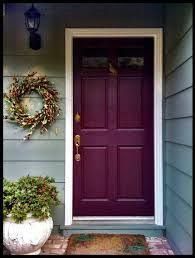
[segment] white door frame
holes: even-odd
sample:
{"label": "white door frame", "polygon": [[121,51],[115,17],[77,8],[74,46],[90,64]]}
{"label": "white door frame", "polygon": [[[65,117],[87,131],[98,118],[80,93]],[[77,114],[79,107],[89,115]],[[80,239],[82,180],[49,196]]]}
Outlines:
{"label": "white door frame", "polygon": [[155,202],[154,217],[156,225],[163,225],[163,181],[162,158],[162,52],[162,37],[163,33],[162,28],[66,28],[65,31],[65,225],[71,225],[73,218],[73,38],[96,37],[154,37],[154,186]]}

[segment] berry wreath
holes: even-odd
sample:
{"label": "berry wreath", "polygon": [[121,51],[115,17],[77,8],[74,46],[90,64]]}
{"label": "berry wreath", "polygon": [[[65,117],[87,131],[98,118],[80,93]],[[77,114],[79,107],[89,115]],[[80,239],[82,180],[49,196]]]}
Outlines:
{"label": "berry wreath", "polygon": [[[3,118],[16,123],[24,128],[29,128],[29,133],[22,139],[28,140],[33,133],[35,129],[40,128],[40,132],[41,134],[47,131],[49,126],[54,122],[59,115],[61,110],[59,107],[59,98],[57,90],[53,88],[52,83],[48,80],[46,76],[36,76],[37,72],[31,72],[21,80],[20,80],[14,76],[13,79],[13,83],[11,83],[8,93],[5,93],[4,96],[6,102],[8,106],[8,114]],[[33,91],[37,92],[43,99],[43,106],[40,111],[36,111],[35,115],[32,115],[27,112],[21,102],[23,96],[32,92]]]}

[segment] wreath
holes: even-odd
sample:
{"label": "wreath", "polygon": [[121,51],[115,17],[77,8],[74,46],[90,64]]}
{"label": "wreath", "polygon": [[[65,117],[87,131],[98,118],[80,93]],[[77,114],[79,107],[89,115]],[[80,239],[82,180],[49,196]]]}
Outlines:
{"label": "wreath", "polygon": [[[20,80],[14,76],[13,81],[10,86],[9,92],[4,94],[5,101],[8,105],[8,115],[3,118],[16,123],[24,128],[28,128],[29,130],[28,134],[22,139],[27,140],[31,137],[36,128],[40,128],[40,132],[41,134],[47,131],[49,126],[55,121],[57,116],[59,116],[61,110],[58,104],[59,100],[58,93],[53,87],[53,83],[48,80],[46,76],[36,76],[37,72],[31,72],[21,80]],[[32,91],[37,92],[42,98],[43,102],[43,106],[40,111],[36,111],[34,115],[29,114],[21,102],[23,96],[27,94],[29,95]]]}

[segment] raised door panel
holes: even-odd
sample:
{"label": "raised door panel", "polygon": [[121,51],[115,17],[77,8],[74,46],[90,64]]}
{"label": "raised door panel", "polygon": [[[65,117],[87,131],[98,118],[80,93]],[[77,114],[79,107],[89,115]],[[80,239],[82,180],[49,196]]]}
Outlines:
{"label": "raised door panel", "polygon": [[84,78],[82,79],[81,90],[81,104],[82,122],[81,127],[82,129],[99,128],[107,128],[107,90],[106,79],[100,78]]}
{"label": "raised door panel", "polygon": [[87,201],[96,201],[101,200],[107,198],[108,180],[108,157],[107,148],[102,146],[97,147],[91,146],[89,147],[83,147],[82,150],[82,157],[81,186],[81,200],[82,202]]}
{"label": "raised door panel", "polygon": [[137,128],[142,126],[142,78],[122,77],[121,76],[118,80],[118,128]]}
{"label": "raised door panel", "polygon": [[143,199],[143,166],[142,168],[143,160],[143,147],[127,147],[119,146],[118,149],[118,155],[117,163],[118,161],[117,178],[117,200],[120,201],[130,201],[133,199]]}

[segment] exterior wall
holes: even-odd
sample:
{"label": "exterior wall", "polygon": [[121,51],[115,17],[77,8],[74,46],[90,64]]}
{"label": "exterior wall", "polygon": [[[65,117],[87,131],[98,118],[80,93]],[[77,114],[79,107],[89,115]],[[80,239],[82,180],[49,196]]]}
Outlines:
{"label": "exterior wall", "polygon": [[[66,140],[64,135],[65,121],[65,115],[64,106],[65,100],[64,96],[65,90],[65,69],[64,62],[65,58],[64,49],[64,31],[65,27],[162,27],[162,4],[116,4],[112,3],[90,4],[69,3],[65,4],[34,4],[42,14],[39,32],[42,38],[42,49],[35,51],[29,49],[28,41],[29,35],[25,28],[24,21],[24,13],[30,6],[30,4],[12,4],[10,3],[5,5],[5,13],[3,26],[4,30],[4,66],[3,73],[4,77],[3,86],[5,92],[13,75],[22,76],[26,75],[30,71],[37,71],[38,73],[47,75],[51,81],[55,83],[56,87],[60,93],[61,99],[61,106],[63,113],[51,129],[47,135],[40,135],[39,132],[35,133],[29,142],[23,142],[22,139],[24,135],[23,129],[8,123],[6,120],[4,123],[4,147],[3,151],[4,161],[4,177],[11,179],[15,179],[28,174],[33,175],[47,175],[52,176],[56,179],[56,183],[60,193],[61,205],[55,209],[54,222],[55,225],[64,225],[64,166],[65,160],[64,141]],[[40,101],[36,96],[29,99],[34,105],[34,107],[39,107]],[[55,133],[55,128],[60,128],[57,136]]]}
{"label": "exterior wall", "polygon": [[165,152],[164,158],[165,184],[165,215],[166,235],[177,253],[188,254],[192,254],[192,5],[187,2],[182,4],[167,4],[165,8],[165,87],[164,91],[165,109],[165,136],[164,140]]}

